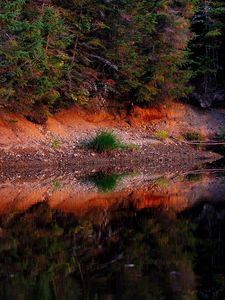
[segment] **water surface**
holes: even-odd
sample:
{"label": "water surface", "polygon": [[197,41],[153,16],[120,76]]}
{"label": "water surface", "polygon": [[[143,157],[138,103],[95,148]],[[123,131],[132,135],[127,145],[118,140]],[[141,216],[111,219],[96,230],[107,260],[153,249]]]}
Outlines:
{"label": "water surface", "polygon": [[0,299],[97,299],[151,299],[155,300],[168,299],[225,299],[225,176],[223,161],[199,169],[185,172],[160,174],[124,173],[113,174],[107,173],[94,173],[84,177],[73,174],[66,176],[43,176],[33,179],[15,178],[0,183]]}

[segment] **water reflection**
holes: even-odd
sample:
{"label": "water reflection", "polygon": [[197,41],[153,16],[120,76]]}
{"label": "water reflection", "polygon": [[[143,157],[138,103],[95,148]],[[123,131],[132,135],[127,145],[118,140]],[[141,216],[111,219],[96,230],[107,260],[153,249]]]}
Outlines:
{"label": "water reflection", "polygon": [[223,299],[225,295],[225,204],[221,201],[225,199],[225,176],[212,173],[193,172],[189,174],[150,175],[134,174],[92,175],[85,179],[70,179],[60,178],[34,182],[3,182],[0,188],[1,205],[0,210],[0,298],[5,299],[116,299],[185,299]]}
{"label": "water reflection", "polygon": [[123,173],[121,174],[109,174],[101,173],[97,173],[93,175],[92,175],[87,178],[87,180],[95,184],[99,192],[107,192],[114,191],[117,187],[119,183],[122,179],[130,174]]}

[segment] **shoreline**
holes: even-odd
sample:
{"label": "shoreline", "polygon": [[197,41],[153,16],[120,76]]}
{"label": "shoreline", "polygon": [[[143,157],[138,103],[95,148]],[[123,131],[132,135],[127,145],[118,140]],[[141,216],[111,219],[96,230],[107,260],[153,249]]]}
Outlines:
{"label": "shoreline", "polygon": [[149,172],[154,171],[161,172],[173,170],[178,172],[192,169],[199,165],[220,159],[222,156],[216,153],[198,150],[188,145],[173,142],[167,143],[159,142],[161,143],[141,146],[140,148],[131,150],[116,150],[100,154],[94,152],[80,147],[75,149],[65,148],[49,152],[47,148],[17,148],[10,151],[5,151],[0,148],[0,178],[12,176],[16,174],[20,176],[31,176],[37,172],[47,169],[64,171],[67,170],[76,174],[81,173],[85,175],[101,172],[106,173],[131,172],[134,171]]}
{"label": "shoreline", "polygon": [[[69,169],[76,173],[82,172],[87,174],[93,171],[98,172],[115,172],[137,170],[147,172],[153,170],[163,171],[164,169],[181,170],[188,170],[204,162],[216,161],[222,157],[218,154],[200,150],[183,143],[182,138],[186,132],[197,131],[205,138],[216,134],[218,129],[224,124],[225,111],[219,110],[200,111],[189,105],[171,102],[156,108],[143,109],[135,107],[132,116],[127,116],[124,111],[116,112],[109,112],[107,108],[97,111],[77,106],[59,112],[49,118],[46,124],[42,125],[35,124],[29,121],[21,114],[8,113],[0,112],[0,174],[35,173],[35,170],[48,168],[65,170]],[[128,149],[118,150],[99,154],[84,147],[84,143],[89,141],[101,130],[112,131],[124,145],[128,145]],[[156,133],[165,132],[169,135],[163,142],[156,138]]]}

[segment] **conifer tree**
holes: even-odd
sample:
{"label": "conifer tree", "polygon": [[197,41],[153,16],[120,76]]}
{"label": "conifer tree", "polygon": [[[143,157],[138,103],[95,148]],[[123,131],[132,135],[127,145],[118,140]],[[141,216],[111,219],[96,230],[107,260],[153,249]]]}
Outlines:
{"label": "conifer tree", "polygon": [[14,109],[17,107],[28,108],[36,103],[41,102],[51,105],[60,95],[60,82],[66,71],[65,64],[68,58],[63,51],[70,41],[66,28],[55,7],[51,6],[48,2],[42,1],[41,5],[35,1],[17,0],[10,1],[4,0],[0,2],[0,23],[1,27],[0,36],[0,79],[1,83],[0,96],[5,105]]}
{"label": "conifer tree", "polygon": [[201,95],[201,101],[202,106],[207,106],[211,104],[216,93],[220,90],[224,80],[224,56],[225,18],[225,1],[200,0],[198,5],[198,9],[192,21],[192,29],[195,34],[195,36],[191,44],[193,64],[194,78],[196,91]]}

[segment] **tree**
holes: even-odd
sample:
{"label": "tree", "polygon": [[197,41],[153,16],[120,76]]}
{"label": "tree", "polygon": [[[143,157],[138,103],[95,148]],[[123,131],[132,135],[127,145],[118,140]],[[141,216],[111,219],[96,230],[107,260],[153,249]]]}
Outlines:
{"label": "tree", "polygon": [[1,26],[0,37],[0,78],[1,82],[0,97],[4,99],[3,103],[7,106],[14,109],[19,108],[29,108],[33,105],[41,102],[45,104],[52,105],[56,99],[60,96],[60,90],[61,80],[67,70],[66,63],[68,59],[64,52],[64,50],[71,41],[66,28],[58,14],[58,10],[52,6],[46,1],[42,1],[41,5],[35,1],[16,0],[12,1],[3,0],[0,5],[0,22]]}
{"label": "tree", "polygon": [[83,103],[94,97],[101,97],[105,99],[123,99],[128,102],[134,102],[146,105],[155,103],[168,97],[175,98],[184,97],[189,91],[187,84],[191,74],[187,64],[187,45],[190,38],[190,21],[194,8],[195,0],[166,0],[148,1],[122,0],[118,1],[82,0],[12,0],[3,0],[0,5],[0,23],[1,27],[0,36],[0,74],[1,78],[0,101],[6,106],[12,109],[31,109],[35,105],[45,105],[50,108],[76,102]]}
{"label": "tree", "polygon": [[195,82],[196,92],[201,95],[201,105],[206,106],[210,105],[216,95],[223,85],[224,79],[224,45],[225,25],[224,21],[225,13],[225,1],[200,0],[199,2],[197,11],[192,21],[192,29],[195,34],[194,38],[191,44],[193,67],[194,74],[193,78]]}

